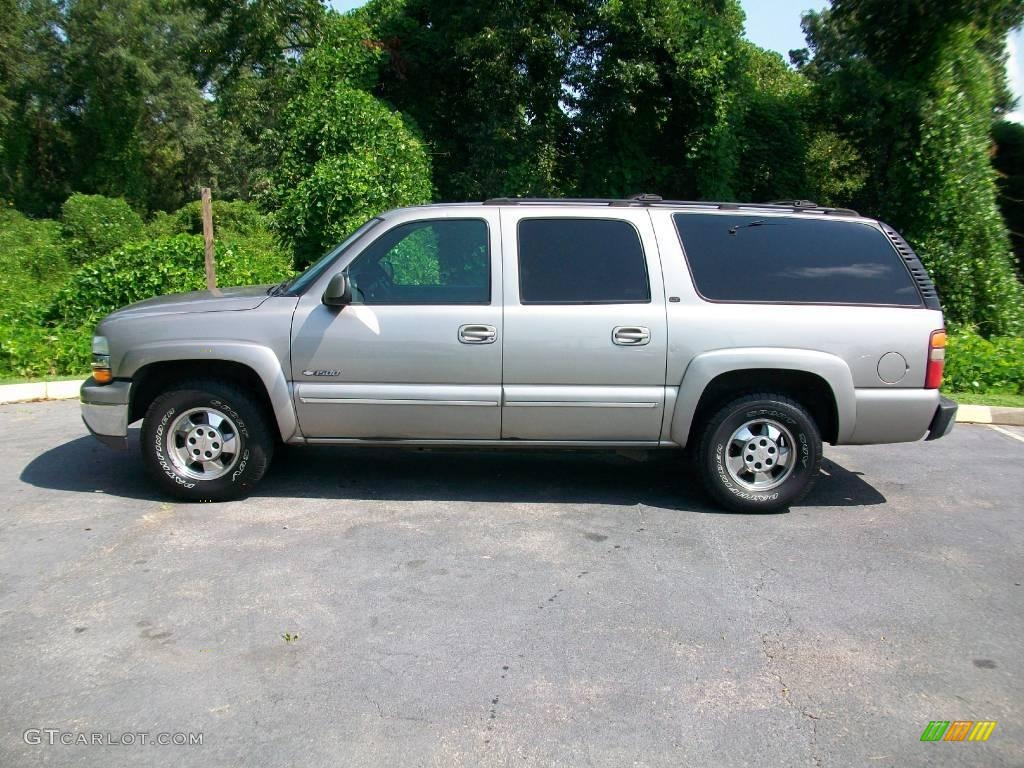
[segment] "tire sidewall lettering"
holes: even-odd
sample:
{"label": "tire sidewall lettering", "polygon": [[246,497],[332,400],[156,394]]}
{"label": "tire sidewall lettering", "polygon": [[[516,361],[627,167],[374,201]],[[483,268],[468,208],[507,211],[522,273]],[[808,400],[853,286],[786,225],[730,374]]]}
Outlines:
{"label": "tire sidewall lettering", "polygon": [[717,475],[722,484],[729,492],[738,497],[748,501],[763,503],[772,502],[778,500],[780,496],[778,491],[770,493],[753,493],[744,490],[736,485],[729,476],[724,463],[724,455],[725,447],[724,443],[717,443],[714,454],[714,468]]}
{"label": "tire sidewall lettering", "polygon": [[241,436],[248,438],[249,436],[248,429],[242,417],[228,404],[218,399],[212,399],[209,405],[224,411],[235,423]]}
{"label": "tire sidewall lettering", "polygon": [[237,469],[233,472],[230,479],[234,483],[243,474],[250,457],[250,453],[247,447],[243,452]]}
{"label": "tire sidewall lettering", "polygon": [[168,423],[178,410],[172,407],[165,412],[154,432],[153,447],[156,460],[164,474],[177,484],[189,489],[194,488],[196,484],[180,476],[174,468],[165,452],[165,434]]}
{"label": "tire sidewall lettering", "polygon": [[206,481],[192,481],[180,475],[166,453],[166,434],[169,423],[180,410],[177,406],[166,409],[154,431],[152,446],[154,457],[162,473],[179,486],[190,489],[225,480],[233,484],[240,482],[245,485],[245,471],[252,457],[250,449],[244,442],[250,437],[248,427],[239,413],[229,404],[218,398],[212,398],[206,401],[210,406],[221,410],[233,420],[243,441],[243,451],[237,466],[229,477]]}
{"label": "tire sidewall lettering", "polygon": [[769,492],[760,493],[748,491],[737,485],[729,475],[725,465],[726,445],[724,439],[716,440],[710,457],[714,474],[721,486],[732,495],[745,501],[757,504],[771,504],[793,494],[788,488],[793,487],[792,481],[800,477],[805,477],[812,463],[811,450],[811,441],[797,418],[787,412],[775,407],[764,406],[760,407],[747,408],[735,413],[719,425],[718,432],[722,434],[729,432],[742,422],[758,418],[768,418],[779,421],[792,429],[798,444],[799,461],[798,466],[782,486]]}

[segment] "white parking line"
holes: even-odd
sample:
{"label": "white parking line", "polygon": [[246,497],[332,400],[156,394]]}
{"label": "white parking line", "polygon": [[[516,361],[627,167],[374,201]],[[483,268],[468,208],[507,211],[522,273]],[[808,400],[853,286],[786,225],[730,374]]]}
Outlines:
{"label": "white parking line", "polygon": [[988,427],[994,430],[1012,438],[1021,442],[1024,442],[1024,437],[1008,430],[1000,427],[996,425],[989,424]]}

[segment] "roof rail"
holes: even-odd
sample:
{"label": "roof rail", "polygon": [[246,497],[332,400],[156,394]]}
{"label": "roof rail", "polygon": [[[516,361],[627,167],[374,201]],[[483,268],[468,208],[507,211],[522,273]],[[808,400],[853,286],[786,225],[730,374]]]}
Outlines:
{"label": "roof rail", "polygon": [[600,205],[615,207],[682,207],[725,210],[767,210],[826,214],[859,217],[859,213],[850,209],[820,206],[809,200],[797,200],[775,201],[767,203],[747,203],[704,201],[664,200],[658,195],[643,193],[625,199],[615,198],[584,198],[502,197],[485,200],[483,205],[571,205],[575,204]]}
{"label": "roof rail", "polygon": [[797,208],[820,208],[815,202],[804,199],[786,199],[784,200],[776,200],[770,201],[766,204],[772,205],[776,205]]}

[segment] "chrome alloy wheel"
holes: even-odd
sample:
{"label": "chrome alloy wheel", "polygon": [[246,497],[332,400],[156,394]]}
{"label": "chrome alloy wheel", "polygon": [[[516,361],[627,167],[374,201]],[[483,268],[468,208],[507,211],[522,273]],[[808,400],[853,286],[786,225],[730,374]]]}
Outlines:
{"label": "chrome alloy wheel", "polygon": [[185,411],[175,419],[167,433],[167,452],[176,470],[183,475],[195,480],[214,480],[227,474],[237,462],[241,448],[241,442],[236,425],[226,414],[214,408],[200,407]]}
{"label": "chrome alloy wheel", "polygon": [[790,430],[777,421],[766,419],[753,419],[742,424],[732,435],[728,443],[725,460],[727,470],[733,481],[749,491],[767,491],[780,486],[790,475],[795,465],[794,438]]}

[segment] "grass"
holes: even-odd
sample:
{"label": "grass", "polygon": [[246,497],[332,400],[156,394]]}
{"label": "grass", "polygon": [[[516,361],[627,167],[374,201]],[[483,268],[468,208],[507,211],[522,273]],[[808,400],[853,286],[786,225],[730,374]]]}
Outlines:
{"label": "grass", "polygon": [[991,394],[979,393],[963,393],[943,392],[949,397],[962,404],[995,406],[998,407],[1017,407],[1024,408],[1024,395],[1005,393],[995,393]]}
{"label": "grass", "polygon": [[89,373],[84,372],[79,375],[60,376],[40,378],[18,377],[0,377],[0,385],[49,382],[54,381],[66,381],[81,380],[89,377]]}

